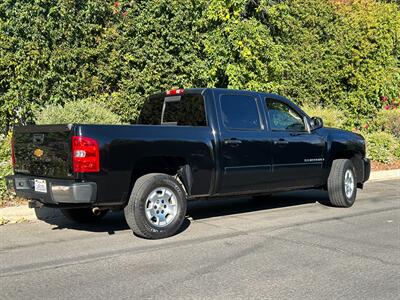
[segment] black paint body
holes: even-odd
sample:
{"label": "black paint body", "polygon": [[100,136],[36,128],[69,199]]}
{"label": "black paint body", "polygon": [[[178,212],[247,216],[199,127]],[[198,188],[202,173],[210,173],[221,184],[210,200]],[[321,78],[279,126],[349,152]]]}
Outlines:
{"label": "black paint body", "polygon": [[[301,109],[287,99],[277,95],[257,92],[205,88],[185,90],[185,93],[200,94],[204,96],[206,114],[208,126],[124,125],[85,125],[81,124],[65,125],[17,126],[14,131],[16,160],[15,175],[35,178],[62,179],[66,182],[94,182],[97,186],[97,198],[91,206],[123,207],[126,203],[135,180],[146,173],[157,173],[180,174],[190,199],[237,194],[258,194],[308,188],[323,188],[326,184],[332,162],[335,158],[348,158],[353,160],[359,187],[369,177],[369,162],[365,157],[365,140],[358,134],[336,129],[324,128],[301,132],[274,131],[270,129],[270,122],[265,99],[275,99],[287,104],[302,116],[310,119]],[[220,95],[251,95],[257,103],[262,125],[260,130],[233,130],[225,128],[221,118]],[[100,173],[72,173],[71,137],[75,135],[90,137],[98,141],[100,148]],[[35,134],[44,135],[44,139],[40,145],[45,154],[39,159],[31,154],[37,146],[32,141]],[[35,197],[49,205],[57,205],[45,197]],[[21,196],[33,198],[28,194],[20,193]]]}

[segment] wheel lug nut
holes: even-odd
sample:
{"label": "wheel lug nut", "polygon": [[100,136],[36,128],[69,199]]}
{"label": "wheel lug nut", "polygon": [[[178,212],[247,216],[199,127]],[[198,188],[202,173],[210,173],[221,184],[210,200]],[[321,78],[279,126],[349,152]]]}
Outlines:
{"label": "wheel lug nut", "polygon": [[168,206],[164,205],[164,209],[165,208]]}
{"label": "wheel lug nut", "polygon": [[156,213],[159,214],[159,211],[157,209]]}
{"label": "wheel lug nut", "polygon": [[154,206],[155,210],[157,207],[155,204]]}
{"label": "wheel lug nut", "polygon": [[164,210],[162,210],[161,212],[163,215],[164,211]]}

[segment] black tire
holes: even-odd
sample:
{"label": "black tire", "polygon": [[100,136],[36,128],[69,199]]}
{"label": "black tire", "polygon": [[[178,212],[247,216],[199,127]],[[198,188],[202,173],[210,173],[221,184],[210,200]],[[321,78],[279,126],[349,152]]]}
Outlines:
{"label": "black tire", "polygon": [[[337,159],[333,161],[331,170],[329,175],[327,184],[329,199],[331,205],[337,207],[351,207],[354,203],[356,198],[357,188],[357,181],[353,165],[351,161],[347,159]],[[346,195],[346,187],[345,180],[346,172],[350,172],[353,179],[353,187],[351,195],[352,196]],[[347,186],[351,186],[350,184]]]}
{"label": "black tire", "polygon": [[[129,201],[124,210],[126,220],[129,226],[136,235],[148,239],[159,239],[168,237],[174,235],[181,227],[185,217],[187,205],[185,192],[181,184],[173,177],[166,174],[156,173],[152,173],[143,176],[137,179],[132,190]],[[170,222],[162,227],[157,226],[158,216],[152,221],[148,215],[146,215],[146,205],[149,205],[149,199],[154,193],[158,189],[164,189],[166,188],[174,194],[174,200],[176,203],[176,211]],[[151,207],[147,207],[147,210],[151,209]]]}
{"label": "black tire", "polygon": [[93,213],[92,208],[81,208],[77,209],[61,209],[62,214],[67,218],[75,222],[80,223],[84,223],[84,224],[97,222],[100,220],[107,214],[108,210],[102,210],[96,214]]}

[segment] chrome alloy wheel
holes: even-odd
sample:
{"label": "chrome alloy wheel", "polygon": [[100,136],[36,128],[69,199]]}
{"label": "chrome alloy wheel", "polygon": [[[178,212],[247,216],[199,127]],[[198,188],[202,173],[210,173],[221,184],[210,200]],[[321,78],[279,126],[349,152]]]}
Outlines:
{"label": "chrome alloy wheel", "polygon": [[354,176],[352,170],[348,170],[345,172],[344,181],[344,185],[346,197],[349,199],[352,197],[354,190]]}
{"label": "chrome alloy wheel", "polygon": [[146,200],[145,207],[145,213],[148,220],[151,224],[157,227],[164,227],[170,224],[175,218],[178,212],[177,201],[176,195],[168,188],[164,187],[160,187],[153,190],[149,195]]}

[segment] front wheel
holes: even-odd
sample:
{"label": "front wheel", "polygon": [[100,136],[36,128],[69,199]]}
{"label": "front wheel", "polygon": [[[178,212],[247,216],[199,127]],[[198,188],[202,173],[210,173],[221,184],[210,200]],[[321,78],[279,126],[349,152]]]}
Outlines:
{"label": "front wheel", "polygon": [[347,159],[338,159],[333,161],[332,167],[328,179],[328,185],[327,183],[329,198],[330,202],[332,206],[341,207],[350,207],[354,204],[356,196],[357,188],[356,178],[355,176],[354,167],[351,161]]}
{"label": "front wheel", "polygon": [[124,210],[126,220],[129,226],[136,235],[150,239],[156,239],[165,238],[175,234],[180,228],[184,220],[186,213],[186,197],[182,185],[173,177],[167,174],[155,173],[151,173],[143,176],[137,179],[132,190],[130,198]]}

